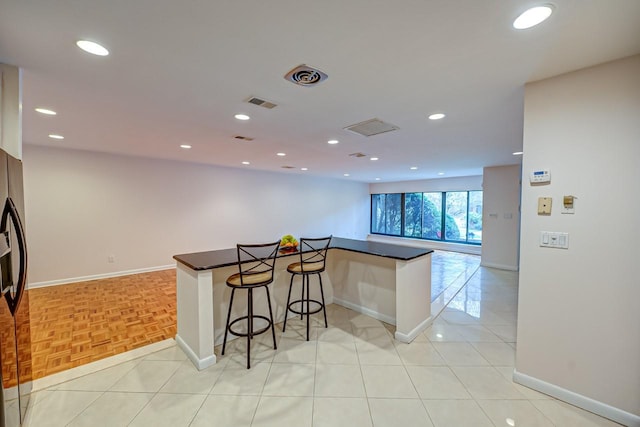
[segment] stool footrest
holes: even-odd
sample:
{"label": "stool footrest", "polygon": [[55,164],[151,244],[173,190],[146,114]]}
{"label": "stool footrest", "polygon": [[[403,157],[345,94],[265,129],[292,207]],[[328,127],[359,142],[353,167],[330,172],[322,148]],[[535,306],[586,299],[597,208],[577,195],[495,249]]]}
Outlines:
{"label": "stool footrest", "polygon": [[[248,320],[249,316],[243,316],[238,318],[237,318],[231,322],[228,326],[228,330],[234,335],[242,337],[246,337],[249,336],[249,333],[238,332],[232,329],[233,325],[240,321],[247,320],[247,330],[248,328]],[[265,316],[258,315],[254,315],[253,318],[256,319],[261,319],[266,321],[267,323],[265,327],[253,331],[251,335],[258,335],[263,333],[267,331],[271,328],[272,324],[271,320]]]}
{"label": "stool footrest", "polygon": [[[319,312],[323,310],[324,304],[317,300],[312,299],[306,300],[298,299],[300,300],[295,300],[291,302],[288,306],[288,310],[292,312],[297,314],[304,315],[314,314]],[[307,301],[317,304],[318,308],[313,310],[309,310],[308,312],[304,310],[304,306]],[[301,303],[301,310],[299,311],[291,307],[294,305],[300,303]]]}

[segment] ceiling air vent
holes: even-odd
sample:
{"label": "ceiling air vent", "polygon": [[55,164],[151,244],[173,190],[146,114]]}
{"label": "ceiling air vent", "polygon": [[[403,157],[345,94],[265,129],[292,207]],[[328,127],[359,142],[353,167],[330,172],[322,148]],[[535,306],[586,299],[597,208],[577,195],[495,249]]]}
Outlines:
{"label": "ceiling air vent", "polygon": [[254,139],[254,138],[242,136],[241,135],[237,135],[233,137],[238,140],[249,141],[253,141]]}
{"label": "ceiling air vent", "polygon": [[376,118],[369,120],[352,125],[345,128],[344,129],[367,137],[379,134],[397,130],[399,129],[399,127],[382,121]]}
{"label": "ceiling air vent", "polygon": [[250,98],[246,100],[246,102],[269,109],[272,109],[278,105],[274,103],[266,100],[255,97],[250,97]]}
{"label": "ceiling air vent", "polygon": [[288,165],[285,165],[281,166],[281,168],[286,169],[295,169],[295,167],[293,166]]}
{"label": "ceiling air vent", "polygon": [[327,79],[329,77],[326,74],[319,70],[308,66],[304,64],[301,64],[288,72],[284,77],[285,79],[294,83],[298,85],[305,86],[313,86]]}
{"label": "ceiling air vent", "polygon": [[359,152],[355,152],[357,153],[352,153],[348,155],[351,157],[355,157],[357,158],[366,157],[366,154]]}

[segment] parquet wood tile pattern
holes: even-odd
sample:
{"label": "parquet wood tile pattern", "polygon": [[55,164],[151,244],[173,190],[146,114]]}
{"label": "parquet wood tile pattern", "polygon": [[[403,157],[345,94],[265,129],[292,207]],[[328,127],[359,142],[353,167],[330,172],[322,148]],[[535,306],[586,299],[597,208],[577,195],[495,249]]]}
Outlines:
{"label": "parquet wood tile pattern", "polygon": [[33,378],[36,379],[176,336],[176,274],[174,269],[166,270],[34,289],[30,290],[31,344]]}

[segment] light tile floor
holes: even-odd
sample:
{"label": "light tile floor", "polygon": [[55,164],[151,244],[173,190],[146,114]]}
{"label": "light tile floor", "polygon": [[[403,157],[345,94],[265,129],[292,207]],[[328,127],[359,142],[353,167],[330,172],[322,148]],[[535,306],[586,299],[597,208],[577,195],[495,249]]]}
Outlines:
{"label": "light tile floor", "polygon": [[243,426],[414,427],[550,426],[567,427],[613,426],[617,424],[511,382],[516,342],[517,273],[480,268],[435,320],[433,325],[409,345],[392,340],[393,327],[337,305],[328,306],[329,329],[322,327],[319,316],[315,317],[311,341],[304,341],[305,325],[298,319],[292,320],[284,334],[278,324],[278,350],[273,350],[270,334],[259,335],[252,346],[252,370],[245,369],[245,342],[241,339],[231,342],[225,356],[219,356],[217,364],[199,373],[176,346],[60,384],[34,394],[27,421],[29,427],[64,426],[195,426],[238,427]]}

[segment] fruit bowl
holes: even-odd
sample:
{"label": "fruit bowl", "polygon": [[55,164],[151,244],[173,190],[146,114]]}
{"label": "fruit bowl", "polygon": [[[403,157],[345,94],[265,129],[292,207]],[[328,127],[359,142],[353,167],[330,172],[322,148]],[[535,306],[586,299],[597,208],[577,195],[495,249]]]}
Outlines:
{"label": "fruit bowl", "polygon": [[283,251],[293,251],[297,250],[298,242],[292,235],[286,235],[281,238],[280,245],[280,250]]}

